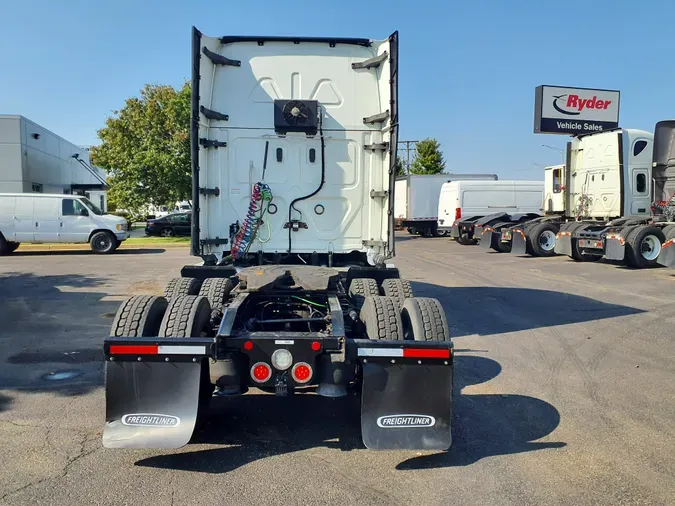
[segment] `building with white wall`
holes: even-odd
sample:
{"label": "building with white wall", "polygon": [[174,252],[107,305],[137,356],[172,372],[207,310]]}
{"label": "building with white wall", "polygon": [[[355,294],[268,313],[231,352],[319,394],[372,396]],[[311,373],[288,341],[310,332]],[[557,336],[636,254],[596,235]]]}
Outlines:
{"label": "building with white wall", "polygon": [[22,116],[16,115],[0,115],[0,193],[30,193],[30,192],[86,195],[89,199],[104,210],[107,209],[106,187],[105,183],[106,173],[101,169],[91,165],[89,150],[73,144],[43,127]]}

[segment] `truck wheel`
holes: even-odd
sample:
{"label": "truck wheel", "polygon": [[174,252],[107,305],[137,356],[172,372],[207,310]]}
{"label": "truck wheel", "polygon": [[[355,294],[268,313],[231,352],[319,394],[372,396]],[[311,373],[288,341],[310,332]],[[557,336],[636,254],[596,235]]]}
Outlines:
{"label": "truck wheel", "polygon": [[555,256],[554,248],[555,248],[556,235],[558,232],[558,228],[556,225],[549,223],[541,223],[533,228],[528,234],[530,239],[531,247],[534,256],[545,257]]}
{"label": "truck wheel", "polygon": [[437,230],[437,235],[440,237],[446,237],[449,235],[449,231],[447,230]]}
{"label": "truck wheel", "polygon": [[603,257],[600,255],[583,255],[578,245],[578,241],[573,239],[572,242],[572,257],[575,261],[580,262],[593,262],[598,261]]}
{"label": "truck wheel", "polygon": [[405,299],[413,297],[413,292],[411,287],[409,281],[401,279],[391,278],[393,279],[385,279],[382,283],[382,295],[393,298],[398,301],[399,308],[402,306]]}
{"label": "truck wheel", "polygon": [[230,278],[208,278],[204,280],[199,291],[199,295],[207,297],[212,308],[220,308],[225,302],[230,293],[236,284]]}
{"label": "truck wheel", "polygon": [[170,280],[165,289],[165,296],[169,301],[177,297],[192,295],[198,295],[202,284],[200,281],[194,278],[174,278]]}
{"label": "truck wheel", "polygon": [[414,230],[410,227],[409,227],[405,230],[407,230],[408,234],[413,235],[414,235]]}
{"label": "truck wheel", "polygon": [[148,295],[141,295],[131,297],[125,300],[120,306],[113,321],[110,332],[110,337],[157,337],[163,317],[165,313],[168,303],[164,297],[160,297]]}
{"label": "truck wheel", "polygon": [[99,254],[109,254],[115,251],[117,244],[117,239],[111,232],[105,231],[100,231],[93,234],[90,240],[90,247],[93,252]]}
{"label": "truck wheel", "polygon": [[510,243],[505,243],[500,240],[497,243],[496,248],[498,252],[503,253],[510,253],[512,248],[512,244]]}
{"label": "truck wheel", "polygon": [[362,308],[360,312],[360,319],[365,326],[367,335],[369,339],[378,340],[403,340],[401,317],[396,299],[389,297],[373,295],[366,297]]}
{"label": "truck wheel", "polygon": [[377,283],[374,279],[368,278],[353,278],[349,287],[349,296],[357,307],[361,308],[366,297],[370,295],[379,295],[379,288]]}
{"label": "truck wheel", "polygon": [[[169,302],[159,329],[159,337],[169,338],[174,337],[178,338],[201,337],[213,336],[214,332],[211,326],[211,307],[207,298],[202,296],[189,295],[175,298]],[[214,392],[215,387],[210,380],[208,360],[204,360],[202,364],[200,384],[200,408],[203,408]]]}
{"label": "truck wheel", "polygon": [[658,257],[662,249],[662,245],[665,241],[665,237],[662,230],[653,226],[639,226],[630,231],[626,239],[626,251],[625,258],[627,265],[637,268],[644,268],[656,266]]}
{"label": "truck wheel", "polygon": [[409,298],[405,300],[401,312],[401,316],[404,332],[404,339],[408,340],[425,341],[450,341],[450,335],[449,327],[446,315],[440,303],[436,298]]}

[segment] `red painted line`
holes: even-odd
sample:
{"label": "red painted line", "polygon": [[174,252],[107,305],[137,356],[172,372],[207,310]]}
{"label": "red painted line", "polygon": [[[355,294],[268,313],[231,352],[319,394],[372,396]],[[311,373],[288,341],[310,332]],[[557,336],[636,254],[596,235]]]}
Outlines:
{"label": "red painted line", "polygon": [[450,358],[450,349],[407,349],[403,348],[403,358]]}
{"label": "red painted line", "polygon": [[157,355],[159,346],[153,345],[111,345],[109,353],[115,355]]}

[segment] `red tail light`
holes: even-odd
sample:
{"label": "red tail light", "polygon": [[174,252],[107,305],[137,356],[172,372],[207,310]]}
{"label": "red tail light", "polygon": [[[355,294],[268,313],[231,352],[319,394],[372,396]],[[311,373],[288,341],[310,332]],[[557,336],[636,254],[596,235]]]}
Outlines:
{"label": "red tail light", "polygon": [[455,211],[455,220],[459,220],[461,217],[461,208],[456,208]]}
{"label": "red tail light", "polygon": [[263,383],[269,380],[272,374],[272,370],[270,366],[263,362],[258,362],[252,366],[251,371],[251,376],[254,381],[258,383]]}
{"label": "red tail light", "polygon": [[303,384],[309,382],[312,378],[313,374],[313,370],[309,364],[303,362],[299,362],[294,365],[291,372],[293,378],[296,383]]}

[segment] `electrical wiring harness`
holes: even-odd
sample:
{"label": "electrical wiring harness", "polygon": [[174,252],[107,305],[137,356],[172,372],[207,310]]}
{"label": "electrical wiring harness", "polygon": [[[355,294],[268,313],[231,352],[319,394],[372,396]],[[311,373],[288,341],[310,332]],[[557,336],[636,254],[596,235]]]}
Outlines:
{"label": "electrical wiring harness", "polygon": [[[271,189],[266,183],[260,182],[254,183],[248,210],[243,223],[240,229],[234,238],[231,253],[232,258],[236,260],[244,256],[249,250],[251,245],[257,237],[260,225],[264,222],[263,219],[267,207],[272,200],[273,196]],[[265,240],[258,238],[260,242],[268,242],[270,239],[270,229],[269,222],[267,222],[268,236]]]}

